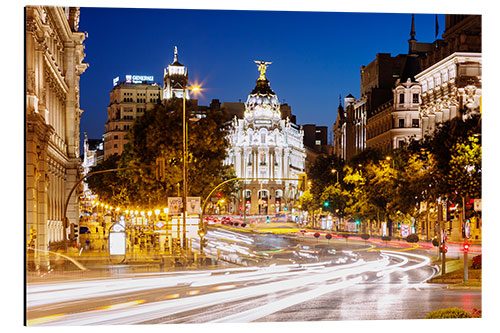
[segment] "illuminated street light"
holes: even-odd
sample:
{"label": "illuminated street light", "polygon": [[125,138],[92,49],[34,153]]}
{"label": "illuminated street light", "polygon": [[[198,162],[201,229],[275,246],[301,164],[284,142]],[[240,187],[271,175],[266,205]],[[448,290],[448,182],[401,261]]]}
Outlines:
{"label": "illuminated street light", "polygon": [[183,160],[183,199],[183,237],[183,248],[187,249],[186,225],[187,195],[187,167],[188,145],[188,124],[186,121],[186,90],[190,90],[195,93],[201,91],[201,87],[199,85],[195,85],[188,87],[184,82],[183,89]]}
{"label": "illuminated street light", "polygon": [[339,174],[336,169],[333,169],[331,170],[332,174],[336,174],[337,178],[337,184],[339,182],[338,175]]}

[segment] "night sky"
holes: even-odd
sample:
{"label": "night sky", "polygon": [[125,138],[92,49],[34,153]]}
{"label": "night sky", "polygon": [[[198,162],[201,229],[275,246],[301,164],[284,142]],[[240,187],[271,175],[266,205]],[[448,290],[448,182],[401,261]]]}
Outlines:
{"label": "night sky", "polygon": [[[90,64],[80,81],[81,94],[80,105],[84,112],[81,119],[81,134],[87,132],[89,138],[101,138],[107,118],[110,91],[113,87],[112,80],[118,76],[123,80],[126,74],[153,75],[156,83],[163,86],[163,71],[173,60],[174,45],[178,47],[179,61],[188,67],[190,83],[201,82],[205,90],[199,98],[199,104],[208,105],[212,99],[218,99],[222,102],[245,102],[259,75],[254,60],[272,61],[266,75],[280,102],[290,104],[298,124],[314,124],[328,126],[331,131],[336,115],[340,95],[344,97],[350,93],[358,99],[360,94],[360,67],[373,61],[377,53],[390,53],[394,56],[408,51],[411,23],[411,13],[359,13],[268,11],[98,8],[81,7],[80,30],[89,33],[85,43],[86,62]],[[416,39],[420,42],[431,42],[435,40],[435,14],[415,14]],[[444,15],[438,15],[440,37],[444,29]]]}

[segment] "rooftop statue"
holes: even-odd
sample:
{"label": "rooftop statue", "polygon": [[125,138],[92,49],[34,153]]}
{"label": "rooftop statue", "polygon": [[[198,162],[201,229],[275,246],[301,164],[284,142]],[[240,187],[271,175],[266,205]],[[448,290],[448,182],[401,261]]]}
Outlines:
{"label": "rooftop statue", "polygon": [[258,63],[258,69],[260,72],[259,80],[266,80],[265,73],[268,66],[268,65],[272,64],[272,62],[258,61],[254,61],[257,65]]}

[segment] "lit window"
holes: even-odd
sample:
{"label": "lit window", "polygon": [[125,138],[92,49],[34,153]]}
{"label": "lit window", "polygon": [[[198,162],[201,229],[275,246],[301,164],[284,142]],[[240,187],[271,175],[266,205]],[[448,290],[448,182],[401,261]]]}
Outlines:
{"label": "lit window", "polygon": [[421,127],[419,125],[419,119],[412,119],[412,126],[413,128],[417,128]]}
{"label": "lit window", "polygon": [[321,140],[315,140],[315,144],[317,145],[321,145]]}

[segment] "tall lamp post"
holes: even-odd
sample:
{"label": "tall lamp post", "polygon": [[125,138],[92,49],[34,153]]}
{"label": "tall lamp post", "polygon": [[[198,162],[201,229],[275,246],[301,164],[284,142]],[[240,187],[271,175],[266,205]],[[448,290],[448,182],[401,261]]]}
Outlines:
{"label": "tall lamp post", "polygon": [[183,160],[183,195],[182,199],[183,207],[183,232],[182,236],[183,242],[182,247],[187,251],[186,223],[187,205],[187,167],[188,145],[188,125],[186,121],[186,90],[190,90],[194,92],[198,92],[202,90],[199,85],[195,85],[187,87],[185,83],[183,86]]}
{"label": "tall lamp post", "polygon": [[339,182],[338,173],[336,169],[333,169],[331,170],[332,174],[336,174],[337,180],[337,184]]}

